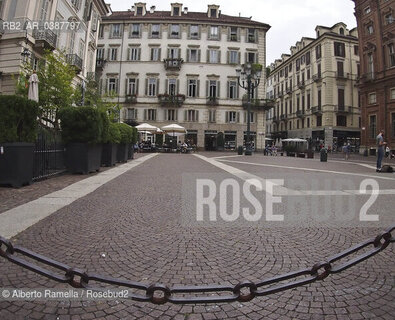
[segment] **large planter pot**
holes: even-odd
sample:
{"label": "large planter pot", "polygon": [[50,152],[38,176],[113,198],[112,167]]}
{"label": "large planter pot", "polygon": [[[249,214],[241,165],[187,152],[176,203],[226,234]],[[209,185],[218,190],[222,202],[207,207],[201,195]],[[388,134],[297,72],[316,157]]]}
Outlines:
{"label": "large planter pot", "polygon": [[104,144],[102,145],[103,149],[102,150],[101,161],[101,165],[104,166],[113,166],[116,164],[117,148],[117,144],[109,143],[108,144]]}
{"label": "large planter pot", "polygon": [[31,184],[33,176],[33,167],[34,145],[33,143],[16,142],[14,143],[8,143],[0,144],[0,185],[10,185],[13,187],[21,187],[22,185]]}
{"label": "large planter pot", "polygon": [[74,143],[69,143],[66,147],[66,164],[67,170],[71,173],[78,173],[87,174],[92,172],[99,171],[101,162],[102,145],[98,144]]}
{"label": "large planter pot", "polygon": [[135,145],[132,144],[128,145],[128,159],[134,159],[134,146]]}
{"label": "large planter pot", "polygon": [[128,158],[128,144],[118,144],[117,147],[117,162],[127,162]]}

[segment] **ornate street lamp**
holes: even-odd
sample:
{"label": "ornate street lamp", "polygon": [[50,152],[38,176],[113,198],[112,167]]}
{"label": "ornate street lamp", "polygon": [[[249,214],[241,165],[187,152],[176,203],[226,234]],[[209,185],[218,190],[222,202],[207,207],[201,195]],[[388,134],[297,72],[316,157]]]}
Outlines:
{"label": "ornate street lamp", "polygon": [[238,80],[238,85],[242,88],[247,90],[247,133],[246,148],[245,155],[252,155],[252,149],[250,136],[251,136],[250,128],[251,106],[251,95],[254,89],[257,88],[260,82],[261,74],[261,68],[253,68],[253,65],[251,63],[247,63],[242,65],[242,69],[236,69],[236,72]]}

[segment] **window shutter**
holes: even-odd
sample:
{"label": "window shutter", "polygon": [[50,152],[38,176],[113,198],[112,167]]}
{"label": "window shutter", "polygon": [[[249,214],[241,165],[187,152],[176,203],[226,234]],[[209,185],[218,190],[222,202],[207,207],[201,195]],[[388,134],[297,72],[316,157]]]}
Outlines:
{"label": "window shutter", "polygon": [[178,110],[175,110],[175,121],[179,120],[178,119]]}
{"label": "window shutter", "polygon": [[147,109],[144,109],[144,120],[147,120]]}
{"label": "window shutter", "polygon": [[126,78],[125,81],[125,94],[126,96],[129,92],[128,91],[128,78]]}
{"label": "window shutter", "polygon": [[180,81],[178,78],[176,81],[176,93],[179,94],[180,82]]}
{"label": "window shutter", "polygon": [[201,27],[199,24],[198,29],[198,39],[202,38],[201,37]]}
{"label": "window shutter", "polygon": [[236,59],[238,59],[237,63],[240,64],[241,64],[241,54],[242,53],[238,52],[238,58]]}
{"label": "window shutter", "polygon": [[167,52],[167,57],[168,59],[171,58],[170,55],[170,50],[168,47]]}
{"label": "window shutter", "polygon": [[200,97],[200,80],[197,80],[197,88],[196,93],[197,91],[196,97]]}
{"label": "window shutter", "polygon": [[136,79],[135,93],[137,97],[139,90],[139,79]]}
{"label": "window shutter", "polygon": [[187,49],[186,54],[186,62],[189,62],[190,60],[190,49]]}
{"label": "window shutter", "polygon": [[237,112],[237,120],[236,120],[238,124],[240,121],[240,112]]}
{"label": "window shutter", "polygon": [[152,24],[149,24],[148,38],[152,38]]}
{"label": "window shutter", "polygon": [[227,51],[227,64],[231,63],[230,62],[230,51]]}
{"label": "window shutter", "polygon": [[209,89],[209,80],[206,80],[206,97],[209,97],[210,96]]}
{"label": "window shutter", "polygon": [[198,53],[198,61],[200,64],[201,60],[201,51],[199,48]]}
{"label": "window shutter", "polygon": [[191,25],[188,26],[187,39],[191,39],[190,32],[191,34]]}
{"label": "window shutter", "polygon": [[259,30],[255,29],[254,34],[255,39],[255,43],[258,43],[258,31]]}
{"label": "window shutter", "polygon": [[109,83],[108,79],[106,79],[105,86],[105,93],[109,92],[108,91],[108,83]]}
{"label": "window shutter", "polygon": [[221,26],[218,26],[218,39],[220,42],[221,39],[222,30],[221,32]]}
{"label": "window shutter", "polygon": [[185,110],[184,113],[184,121],[188,121],[187,114],[187,110]]}
{"label": "window shutter", "polygon": [[248,61],[248,54],[246,51],[245,56],[245,63],[249,62]]}
{"label": "window shutter", "polygon": [[225,122],[228,123],[229,121],[229,112],[227,112],[229,111],[225,112]]}
{"label": "window shutter", "polygon": [[137,60],[141,60],[141,48],[138,48],[138,49],[137,56],[138,54]]}
{"label": "window shutter", "polygon": [[255,63],[259,63],[258,58],[259,60],[259,56],[257,52],[255,53],[255,57],[254,61],[255,59]]}
{"label": "window shutter", "polygon": [[231,37],[231,27],[228,27],[227,41],[230,41]]}
{"label": "window shutter", "polygon": [[132,60],[131,57],[131,50],[129,47],[127,50],[127,56],[126,60]]}
{"label": "window shutter", "polygon": [[148,94],[148,79],[149,78],[145,79],[145,96],[149,95]]}
{"label": "window shutter", "polygon": [[216,93],[217,93],[216,97],[219,98],[220,96],[220,81],[216,81],[217,87]]}
{"label": "window shutter", "polygon": [[115,79],[115,91],[118,95],[119,93],[119,79],[117,79],[119,78]]}
{"label": "window shutter", "polygon": [[168,27],[168,38],[171,38],[171,24],[169,24]]}
{"label": "window shutter", "polygon": [[236,84],[236,98],[239,99],[239,93],[240,95],[239,90],[240,92],[239,87],[238,83],[236,83]]}
{"label": "window shutter", "polygon": [[158,51],[158,60],[161,61],[161,48],[159,48]]}
{"label": "window shutter", "polygon": [[165,94],[168,94],[169,81],[167,78],[165,81]]}
{"label": "window shutter", "polygon": [[207,63],[209,63],[210,59],[209,61],[210,57],[210,52],[211,51],[207,50]]}
{"label": "window shutter", "polygon": [[230,81],[227,81],[227,98],[230,98]]}
{"label": "window shutter", "polygon": [[198,122],[199,122],[199,110],[196,110],[195,113],[196,117],[195,121]]}
{"label": "window shutter", "polygon": [[240,29],[238,26],[237,31],[237,41],[240,42]]}
{"label": "window shutter", "polygon": [[221,63],[221,50],[218,50],[218,56],[217,63]]}
{"label": "window shutter", "polygon": [[156,79],[156,93],[155,91],[156,95],[155,93],[156,97],[159,93],[159,83],[160,85],[159,79]]}
{"label": "window shutter", "polygon": [[162,37],[162,27],[163,26],[159,25],[159,39],[163,38]]}

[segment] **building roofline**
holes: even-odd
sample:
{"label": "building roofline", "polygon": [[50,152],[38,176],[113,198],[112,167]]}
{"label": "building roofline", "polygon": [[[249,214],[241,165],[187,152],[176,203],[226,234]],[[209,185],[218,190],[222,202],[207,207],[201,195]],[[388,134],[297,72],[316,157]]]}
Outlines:
{"label": "building roofline", "polygon": [[102,20],[107,22],[112,21],[139,21],[143,22],[148,21],[170,21],[189,22],[206,23],[225,24],[236,24],[240,25],[253,26],[265,29],[266,32],[272,27],[265,23],[259,22],[246,17],[242,17],[226,15],[221,13],[219,18],[215,18],[207,17],[205,12],[189,12],[186,14],[182,13],[181,16],[171,16],[171,11],[156,11],[153,13],[147,12],[146,16],[134,16],[134,11],[114,11],[111,15],[103,17]]}

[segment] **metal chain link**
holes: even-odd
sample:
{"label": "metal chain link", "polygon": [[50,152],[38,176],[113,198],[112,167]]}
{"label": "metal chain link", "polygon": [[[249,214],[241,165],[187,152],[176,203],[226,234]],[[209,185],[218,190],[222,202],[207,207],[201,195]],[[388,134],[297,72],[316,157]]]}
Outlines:
{"label": "metal chain link", "polygon": [[[239,282],[236,286],[227,285],[181,286],[169,287],[165,285],[156,283],[149,285],[141,283],[88,273],[83,270],[72,267],[51,259],[19,246],[15,246],[7,239],[0,237],[0,255],[9,261],[22,267],[61,283],[67,283],[73,287],[102,291],[103,288],[92,286],[93,281],[103,284],[107,284],[139,290],[146,293],[141,295],[134,293],[129,294],[132,300],[157,304],[172,303],[176,304],[221,303],[238,301],[243,302],[249,301],[256,297],[268,295],[322,280],[332,274],[341,272],[369,258],[383,250],[391,243],[395,242],[395,238],[392,234],[395,229],[395,225],[380,233],[374,238],[366,240],[308,268],[263,280],[256,283],[247,280]],[[57,273],[44,268],[17,256],[16,253],[61,271]],[[345,258],[357,253],[371,246],[369,250],[347,260]],[[195,296],[186,296],[182,294],[195,294]],[[344,262],[339,264],[340,259]]]}

